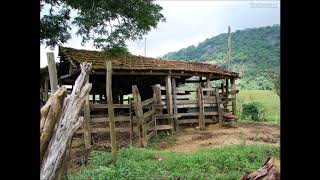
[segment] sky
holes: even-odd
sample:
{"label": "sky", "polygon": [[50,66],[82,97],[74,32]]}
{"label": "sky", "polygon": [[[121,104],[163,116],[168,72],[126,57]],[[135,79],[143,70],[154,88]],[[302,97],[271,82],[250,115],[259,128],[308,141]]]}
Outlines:
{"label": "sky", "polygon": [[[228,26],[231,26],[231,32],[248,28],[267,26],[276,24],[280,24],[280,0],[271,0],[265,1],[259,0],[253,1],[231,0],[218,1],[218,0],[183,1],[179,0],[174,1],[164,0],[156,0],[155,3],[163,7],[162,14],[166,17],[166,22],[162,22],[158,24],[157,28],[152,30],[145,36],[146,40],[146,56],[153,57],[159,57],[169,52],[173,52],[191,45],[196,45],[204,40],[228,31]],[[81,37],[75,36],[76,27],[73,27],[71,33],[73,38],[61,46],[71,47],[79,49],[96,50],[91,44],[86,44],[85,46],[81,46]],[[138,41],[128,41],[127,43],[129,51],[133,54],[138,55],[144,55],[145,39]],[[46,52],[54,52],[56,62],[58,62],[58,47],[53,50],[42,45],[40,47],[40,67],[45,67],[47,64]]]}

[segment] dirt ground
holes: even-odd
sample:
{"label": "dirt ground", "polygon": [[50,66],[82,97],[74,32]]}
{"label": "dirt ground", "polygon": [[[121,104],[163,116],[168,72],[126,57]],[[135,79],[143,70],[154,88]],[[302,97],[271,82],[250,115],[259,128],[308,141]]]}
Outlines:
{"label": "dirt ground", "polygon": [[242,144],[271,144],[280,145],[280,127],[277,125],[268,124],[264,123],[233,123],[221,128],[216,124],[206,126],[206,130],[200,131],[197,129],[192,127],[183,129],[175,135],[176,143],[167,143],[165,139],[159,143],[158,147],[160,147],[160,149],[179,152],[188,152],[196,150],[203,147],[213,148],[227,145]]}

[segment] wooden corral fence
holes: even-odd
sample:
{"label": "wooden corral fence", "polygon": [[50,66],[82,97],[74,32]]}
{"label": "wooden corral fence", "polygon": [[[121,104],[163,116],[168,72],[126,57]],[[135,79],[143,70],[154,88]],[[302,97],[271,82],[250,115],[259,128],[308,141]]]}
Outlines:
{"label": "wooden corral fence", "polygon": [[[172,122],[167,123],[175,127],[175,130],[178,130],[180,125],[185,124],[193,124],[198,123],[199,129],[204,129],[206,123],[215,123],[219,122],[222,126],[224,120],[223,118],[223,114],[229,112],[235,115],[236,111],[235,104],[235,94],[240,91],[229,91],[228,86],[224,86],[222,83],[221,87],[209,88],[198,87],[197,89],[176,88],[176,87],[173,88],[172,97],[168,96],[165,86],[158,85],[161,91],[160,90],[161,103],[156,105],[157,108],[166,109],[167,114],[163,114],[157,115],[157,119],[168,118],[168,119],[172,118]],[[172,98],[174,101],[168,101],[167,98]],[[228,106],[232,106],[232,110],[229,110]],[[174,110],[167,110],[171,108]],[[233,97],[228,97],[231,95]],[[172,103],[172,105],[168,104]]]}
{"label": "wooden corral fence", "polygon": [[[231,87],[227,84],[222,83],[220,87],[212,87],[208,86],[195,88],[176,87],[175,78],[168,78],[165,85],[156,84],[152,86],[153,92],[153,97],[142,101],[140,95],[138,87],[134,85],[132,87],[132,93],[133,97],[127,99],[126,104],[113,104],[115,115],[116,130],[117,134],[127,134],[129,137],[125,143],[132,146],[137,145],[143,147],[147,146],[149,139],[161,130],[168,130],[172,133],[179,130],[179,126],[189,124],[197,125],[201,130],[205,128],[206,124],[215,123],[223,124],[225,120],[223,114],[229,112],[236,115],[236,95],[239,91],[233,86],[234,82],[231,81]],[[108,106],[104,100],[103,102],[101,94],[99,100],[93,97],[89,102],[89,95],[87,98],[83,110],[84,122],[82,126],[76,133],[83,134],[83,142],[86,149],[90,149],[91,145],[95,143],[92,138],[94,134],[103,134],[108,135],[110,132],[108,112]],[[71,92],[72,88],[67,90],[67,93]]]}
{"label": "wooden corral fence", "polygon": [[[115,111],[115,115],[114,119],[116,123],[116,133],[129,133],[129,140],[128,144],[132,145],[137,144],[140,146],[145,147],[148,141],[151,137],[157,133],[156,131],[164,128],[156,125],[156,114],[155,105],[156,99],[155,97],[142,101],[139,92],[138,88],[134,85],[132,86],[133,92],[133,99],[129,99],[127,104],[112,104]],[[92,102],[89,106],[90,111],[86,111],[88,107],[84,107],[85,122],[90,122],[89,125],[84,124],[76,133],[89,134],[88,136],[84,136],[84,142],[90,142],[90,143],[85,143],[86,149],[90,149],[91,142],[91,134],[110,133],[109,123],[109,119],[107,113],[108,104],[93,104]],[[91,113],[86,116],[86,112]],[[135,143],[136,140],[139,143]]]}
{"label": "wooden corral fence", "polygon": [[[166,82],[166,86],[162,86],[158,84],[152,86],[153,94],[151,98],[141,101],[139,90],[136,85],[132,85],[132,92],[133,98],[128,98],[128,104],[113,104],[117,134],[122,133],[129,133],[129,138],[127,144],[132,146],[137,145],[143,147],[147,146],[148,140],[160,130],[178,131],[180,126],[186,124],[196,124],[201,130],[205,128],[206,124],[215,123],[222,125],[226,119],[223,113],[229,113],[236,114],[235,101],[235,94],[239,92],[231,85],[231,92],[227,84],[222,83],[220,87],[199,87],[195,89],[182,87],[176,87],[174,78],[168,78]],[[105,103],[91,103],[85,103],[84,112],[85,121],[82,127],[75,133],[83,133],[85,148],[89,149],[92,143],[91,136],[93,134],[110,133],[109,120],[107,112],[108,105]]]}

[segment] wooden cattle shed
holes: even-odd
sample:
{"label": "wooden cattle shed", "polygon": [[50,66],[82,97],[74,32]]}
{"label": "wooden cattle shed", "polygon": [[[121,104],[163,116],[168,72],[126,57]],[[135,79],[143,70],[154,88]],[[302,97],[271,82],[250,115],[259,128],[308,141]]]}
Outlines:
{"label": "wooden cattle shed", "polygon": [[[228,71],[211,64],[158,59],[127,54],[116,58],[110,58],[102,52],[76,49],[64,47],[59,47],[59,52],[60,62],[56,64],[58,77],[59,86],[65,85],[69,85],[69,91],[71,90],[74,83],[80,72],[80,63],[85,62],[91,62],[93,65],[89,78],[89,82],[92,83],[92,88],[87,101],[83,109],[83,114],[85,120],[82,126],[76,133],[83,134],[85,147],[89,149],[92,144],[92,137],[98,134],[110,132],[109,127],[109,118],[106,92],[107,88],[112,89],[113,104],[109,104],[114,111],[114,116],[117,135],[122,134],[128,134],[128,144],[132,145],[139,144],[144,147],[150,138],[159,131],[166,130],[172,133],[179,130],[180,127],[186,124],[195,124],[199,126],[200,130],[205,128],[206,124],[213,123],[220,123],[221,126],[226,121],[231,119],[224,115],[227,113],[236,115],[236,92],[237,94],[235,80],[240,77],[238,73]],[[47,67],[40,69],[40,99],[43,103],[47,100],[50,93],[50,80]],[[112,81],[108,82],[106,76],[108,71],[112,76]],[[111,70],[106,69],[107,62],[112,66]],[[212,81],[220,81],[218,86]],[[191,82],[193,86],[188,85]]]}

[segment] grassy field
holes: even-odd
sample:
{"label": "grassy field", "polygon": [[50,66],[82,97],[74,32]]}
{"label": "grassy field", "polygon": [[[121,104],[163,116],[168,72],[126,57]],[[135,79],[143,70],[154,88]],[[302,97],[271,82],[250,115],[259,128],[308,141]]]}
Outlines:
{"label": "grassy field", "polygon": [[69,179],[79,180],[86,179],[98,180],[111,179],[177,179],[175,178],[186,179],[238,179],[242,175],[244,170],[251,172],[260,168],[262,164],[266,161],[269,156],[279,157],[279,147],[270,145],[235,145],[212,149],[204,149],[189,153],[185,153],[166,151],[161,151],[139,148],[126,148],[119,151],[117,164],[113,165],[111,162],[111,153],[100,151],[92,151],[90,157],[89,163],[87,167],[83,167],[78,174],[70,175]]}
{"label": "grassy field", "polygon": [[241,104],[251,102],[255,102],[253,101],[259,102],[262,104],[265,110],[265,116],[267,120],[271,122],[278,123],[280,122],[280,99],[273,91],[265,90],[240,90],[238,95],[237,93],[237,101],[238,105],[236,106],[240,107]]}

